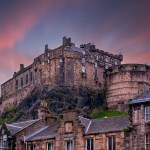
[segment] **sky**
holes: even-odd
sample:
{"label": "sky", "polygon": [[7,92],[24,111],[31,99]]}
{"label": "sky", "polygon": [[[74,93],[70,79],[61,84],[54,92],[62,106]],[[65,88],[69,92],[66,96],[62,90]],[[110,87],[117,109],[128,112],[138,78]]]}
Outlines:
{"label": "sky", "polygon": [[96,45],[96,48],[115,54],[119,54],[120,52],[124,55],[124,59],[123,63],[137,63],[150,64],[150,0],[0,0],[0,85],[12,77],[14,72],[19,70],[19,65],[23,64],[27,66],[32,63],[34,58],[43,53],[45,44],[49,44],[49,48],[55,48],[61,45],[63,36],[71,37],[73,42],[78,46],[83,43],[91,43]]}

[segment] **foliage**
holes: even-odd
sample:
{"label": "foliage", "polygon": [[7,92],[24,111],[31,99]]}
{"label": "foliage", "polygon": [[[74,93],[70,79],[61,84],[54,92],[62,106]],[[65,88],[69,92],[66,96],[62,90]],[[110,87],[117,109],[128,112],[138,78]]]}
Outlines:
{"label": "foliage", "polygon": [[132,131],[132,128],[128,127],[126,128],[125,128],[122,130],[126,133],[128,133]]}
{"label": "foliage", "polygon": [[95,119],[98,118],[110,117],[121,116],[125,116],[129,114],[126,112],[121,112],[113,110],[109,110],[102,107],[100,107],[98,108],[93,109],[91,114],[91,118]]}
{"label": "foliage", "polygon": [[8,106],[6,110],[7,112],[14,111],[16,109],[15,106],[10,106],[9,107]]}

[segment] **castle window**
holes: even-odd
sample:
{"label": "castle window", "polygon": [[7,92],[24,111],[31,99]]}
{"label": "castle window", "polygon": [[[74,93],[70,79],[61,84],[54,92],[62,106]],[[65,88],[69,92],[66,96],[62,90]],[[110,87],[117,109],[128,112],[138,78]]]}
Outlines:
{"label": "castle window", "polygon": [[107,150],[116,150],[116,147],[115,136],[111,136],[107,138]]}
{"label": "castle window", "polygon": [[95,62],[95,68],[99,67],[98,66],[97,62],[96,64]]}
{"label": "castle window", "polygon": [[71,140],[67,141],[66,142],[66,149],[64,150],[73,150],[73,141]]}
{"label": "castle window", "polygon": [[86,63],[85,62],[85,58],[83,56],[82,60],[82,64]]}
{"label": "castle window", "polygon": [[28,73],[26,76],[26,85],[28,82]]}
{"label": "castle window", "polygon": [[60,62],[62,62],[62,58],[60,58]]}
{"label": "castle window", "polygon": [[85,66],[82,66],[82,72],[85,73]]}
{"label": "castle window", "polygon": [[47,143],[47,150],[54,150],[54,147],[53,143]]}
{"label": "castle window", "polygon": [[30,73],[30,81],[34,80],[33,79],[33,76],[31,71]]}
{"label": "castle window", "polygon": [[146,106],[145,109],[145,121],[150,121],[150,106]]}
{"label": "castle window", "polygon": [[23,86],[23,76],[21,79],[21,86]]}
{"label": "castle window", "polygon": [[29,145],[29,150],[35,150],[36,146],[34,144],[30,144],[32,145]]}
{"label": "castle window", "polygon": [[50,60],[48,58],[48,63],[50,63]]}
{"label": "castle window", "polygon": [[94,150],[94,146],[93,139],[91,138],[87,139],[86,140],[86,150]]}
{"label": "castle window", "polygon": [[145,150],[150,150],[150,134],[146,134],[148,135],[145,135]]}
{"label": "castle window", "polygon": [[16,80],[16,90],[18,90],[18,80]]}

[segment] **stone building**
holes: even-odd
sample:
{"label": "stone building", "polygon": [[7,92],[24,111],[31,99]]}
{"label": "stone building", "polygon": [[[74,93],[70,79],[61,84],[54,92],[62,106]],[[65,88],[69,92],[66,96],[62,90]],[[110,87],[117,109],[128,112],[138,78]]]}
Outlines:
{"label": "stone building", "polygon": [[[7,149],[14,150],[86,150],[123,150],[130,149],[129,137],[128,133],[124,132],[124,129],[128,128],[129,120],[128,116],[98,119],[91,120],[80,116],[74,111],[64,112],[63,119],[59,120],[49,116],[49,117],[44,118],[33,121],[33,120],[11,124],[4,124],[0,130],[1,144],[1,148],[10,147]],[[47,121],[44,120],[47,118]]]}
{"label": "stone building", "polygon": [[132,131],[131,137],[133,138],[131,140],[132,150],[150,150],[150,90],[146,92],[145,92],[136,98],[131,101],[130,104],[130,116]]}
{"label": "stone building", "polygon": [[128,105],[130,100],[136,97],[145,91],[147,91],[150,87],[150,66],[142,64],[123,64],[114,66],[108,68],[106,72],[107,76],[106,81],[107,79],[106,100],[109,108],[112,108],[120,110],[126,110],[128,109]]}
{"label": "stone building", "polygon": [[22,64],[20,65],[20,69],[18,72],[14,72],[14,74],[12,78],[3,84],[1,86],[1,95],[2,99],[1,112],[9,106],[13,105],[17,105],[31,92],[34,87],[43,86],[41,85],[58,86],[83,87],[94,89],[104,89],[104,71],[109,67],[116,65],[120,65],[123,59],[123,55],[114,55],[104,51],[97,49],[94,45],[88,44],[83,44],[79,46],[81,47],[76,47],[74,43],[71,42],[71,38],[63,37],[63,44],[59,47],[53,50],[48,48],[48,45],[45,45],[45,49],[44,53],[34,59],[33,63],[27,67]]}

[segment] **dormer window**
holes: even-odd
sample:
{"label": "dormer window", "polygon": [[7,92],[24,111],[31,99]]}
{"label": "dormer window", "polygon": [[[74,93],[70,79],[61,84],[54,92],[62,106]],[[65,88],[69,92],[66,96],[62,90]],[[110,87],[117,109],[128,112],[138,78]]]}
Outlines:
{"label": "dormer window", "polygon": [[145,109],[145,121],[150,121],[150,106],[146,106]]}

